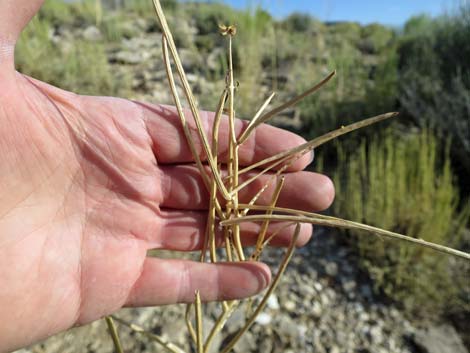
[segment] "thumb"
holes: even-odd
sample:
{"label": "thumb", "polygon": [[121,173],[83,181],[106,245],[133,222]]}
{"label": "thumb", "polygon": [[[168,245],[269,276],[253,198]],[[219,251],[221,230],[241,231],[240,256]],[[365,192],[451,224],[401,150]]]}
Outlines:
{"label": "thumb", "polygon": [[13,64],[13,52],[15,44],[20,34],[24,28],[38,11],[45,0],[0,0],[0,65],[6,62]]}

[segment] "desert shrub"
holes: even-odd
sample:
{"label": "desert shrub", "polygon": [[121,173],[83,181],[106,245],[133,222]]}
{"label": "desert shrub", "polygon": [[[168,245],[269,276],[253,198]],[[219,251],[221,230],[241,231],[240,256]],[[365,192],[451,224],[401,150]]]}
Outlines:
{"label": "desert shrub", "polygon": [[81,0],[70,4],[72,15],[73,13],[75,23],[80,26],[96,25],[100,25],[102,20],[103,12],[102,4],[100,0]]}
{"label": "desert shrub", "polygon": [[51,25],[46,21],[35,18],[28,26],[22,34],[17,46],[15,54],[16,67],[20,71],[38,79],[63,88],[83,94],[106,95],[124,94],[130,86],[129,80],[124,77],[120,79],[116,79],[112,76],[103,45],[99,43],[91,43],[80,40],[75,40],[65,46],[53,42],[51,36],[53,31]]}
{"label": "desert shrub", "polygon": [[15,51],[15,61],[17,69],[22,72],[43,81],[49,82],[54,81],[58,76],[59,68],[51,64],[50,58],[59,55],[59,48],[52,42],[51,37],[53,30],[49,22],[37,18],[32,20],[22,34],[17,44]]}
{"label": "desert shrub", "polygon": [[[121,7],[127,11],[131,11],[141,16],[154,18],[154,9],[152,1],[144,0],[120,0],[120,6],[114,6],[117,7]],[[178,6],[177,0],[164,0],[160,2],[166,11],[171,11],[175,10]]]}
{"label": "desert shrub", "polygon": [[52,25],[56,26],[60,24],[72,24],[74,21],[74,17],[72,11],[72,7],[68,4],[61,0],[46,0],[40,10],[38,16],[40,19],[49,23]]}
{"label": "desert shrub", "polygon": [[[269,69],[268,65],[263,65],[264,57],[268,57],[274,53],[274,40],[273,21],[270,15],[260,8],[251,10],[247,10],[240,13],[236,22],[239,28],[235,41],[236,61],[236,65],[239,73],[237,79],[240,85],[240,89],[238,93],[237,109],[242,116],[250,117],[250,115],[254,115],[261,103],[267,96],[267,92],[262,91],[263,78],[265,74]],[[274,64],[274,62],[269,62],[269,64]]]}
{"label": "desert shrub", "polygon": [[361,38],[360,47],[365,53],[372,54],[378,54],[388,46],[390,45],[394,38],[394,34],[393,30],[382,25],[378,24],[371,24],[362,28],[361,33]]}
{"label": "desert shrub", "polygon": [[281,26],[286,30],[290,32],[306,32],[310,30],[312,26],[313,22],[313,18],[309,14],[299,13],[294,13],[290,15],[285,19],[281,22]]}
{"label": "desert shrub", "polygon": [[[467,225],[470,214],[470,206],[459,212],[457,208],[459,197],[458,189],[454,185],[448,150],[443,151],[437,140],[428,129],[418,134],[401,137],[389,130],[385,135],[376,137],[368,143],[364,141],[354,153],[348,155],[338,146],[338,167],[334,177],[338,190],[335,211],[340,216],[448,246],[459,247],[463,228]],[[372,237],[354,232],[352,246],[358,250],[360,266],[366,270],[375,283],[376,290],[402,305],[411,313],[426,315],[438,314],[442,311],[460,307],[463,303],[458,299],[465,284],[465,279],[454,260],[423,248]]]}
{"label": "desert shrub", "polygon": [[191,3],[186,5],[185,10],[190,14],[195,26],[198,30],[199,34],[204,35],[217,34],[217,29],[220,24],[233,24],[237,22],[237,11],[226,5],[215,3],[211,4],[205,3]]}
{"label": "desert shrub", "polygon": [[102,45],[83,41],[76,41],[69,51],[62,57],[63,63],[63,68],[61,74],[60,83],[56,83],[66,89],[77,91],[79,93],[93,95],[125,95],[130,85],[127,77],[119,78],[112,74],[111,68],[108,63],[106,54]]}
{"label": "desert shrub", "polygon": [[[405,26],[405,32],[399,46],[400,64],[400,103],[418,126],[431,126],[443,136],[452,136],[452,155],[455,162],[453,167],[460,170],[461,180],[469,179],[470,175],[470,126],[468,122],[470,115],[470,42],[470,6],[463,5],[457,13],[433,19],[423,16],[411,19]],[[465,182],[460,182],[463,187]]]}

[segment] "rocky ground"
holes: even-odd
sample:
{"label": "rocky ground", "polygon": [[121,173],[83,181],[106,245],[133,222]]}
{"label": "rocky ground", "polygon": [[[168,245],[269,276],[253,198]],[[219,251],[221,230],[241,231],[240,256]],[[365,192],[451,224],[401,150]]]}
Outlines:
{"label": "rocky ground", "polygon": [[[341,236],[318,230],[315,239],[306,247],[297,251],[277,291],[270,299],[266,310],[257,318],[256,322],[235,348],[236,353],[260,352],[285,353],[302,352],[335,353],[348,352],[367,353],[464,353],[468,352],[454,328],[446,324],[423,327],[409,321],[395,307],[386,305],[373,293],[371,283],[356,269],[354,256],[340,240]],[[114,351],[105,323],[101,321],[82,328],[78,328],[52,338],[42,343],[15,353],[68,353],[83,352],[110,353]],[[189,340],[184,321],[184,306],[176,305],[162,308],[126,309],[118,313],[119,317],[144,327],[150,331],[160,335],[190,352]],[[123,326],[119,326],[126,352],[162,352],[164,348]],[[228,322],[224,334],[226,338],[232,336],[245,321],[245,312],[239,309]],[[210,327],[220,309],[211,304],[206,312],[204,326]],[[267,262],[274,266],[282,256],[282,250],[270,249],[266,254]],[[217,352],[224,344],[223,338],[217,338],[212,352]]]}

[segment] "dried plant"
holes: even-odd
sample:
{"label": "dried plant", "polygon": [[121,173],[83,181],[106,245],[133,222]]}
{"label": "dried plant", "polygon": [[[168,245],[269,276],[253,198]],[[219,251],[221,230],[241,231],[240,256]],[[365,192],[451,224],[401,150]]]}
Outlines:
{"label": "dried plant", "polygon": [[[248,330],[265,306],[269,297],[276,288],[293,254],[302,222],[329,227],[362,230],[367,234],[372,234],[407,242],[470,261],[470,254],[429,242],[358,223],[328,216],[291,209],[276,207],[277,201],[284,184],[283,172],[297,160],[317,147],[340,136],[387,119],[395,117],[398,113],[389,113],[370,118],[338,129],[301,145],[241,169],[239,165],[238,155],[240,147],[259,125],[296,104],[319,89],[336,74],[333,72],[312,88],[270,111],[265,112],[274,97],[274,93],[266,100],[238,139],[235,132],[235,98],[236,82],[234,76],[232,54],[232,44],[238,28],[232,25],[220,25],[220,33],[228,39],[228,70],[225,87],[218,102],[211,137],[205,135],[197,105],[177,51],[174,41],[159,0],[153,0],[158,19],[162,28],[163,54],[169,84],[187,141],[210,197],[205,243],[200,255],[200,261],[221,262],[216,251],[216,229],[223,228],[224,252],[223,261],[234,261],[257,260],[265,248],[283,228],[267,237],[267,230],[270,223],[283,221],[296,226],[293,237],[275,276],[256,308],[252,309],[245,324],[222,349],[222,353],[229,353],[243,334]],[[229,301],[221,302],[221,313],[208,333],[203,336],[202,321],[202,307],[200,295],[196,291],[194,303],[187,306],[186,315],[186,323],[195,348],[198,353],[208,353],[216,335],[220,334],[228,318],[244,302],[238,301]],[[204,152],[204,160],[197,152],[194,139],[189,129],[175,80],[174,68],[183,88],[184,94],[196,126],[199,140]],[[262,223],[255,247],[251,254],[242,245],[240,237],[240,224],[251,221]],[[222,115],[227,112],[229,124],[228,158],[225,162],[218,159],[218,133]],[[265,173],[273,172],[269,180],[247,204],[239,202],[239,192]],[[136,325],[128,323],[118,318],[114,318],[117,322],[145,335],[162,346],[169,352],[182,353],[182,349],[160,337]],[[275,189],[269,206],[262,206],[255,204],[259,198],[271,184],[275,184]],[[123,352],[112,317],[106,319],[117,352]],[[257,174],[241,183],[240,176],[255,169]],[[223,177],[221,167],[222,162],[226,164],[228,176]],[[203,164],[203,160],[207,161],[209,169]],[[249,306],[254,303],[247,301]],[[249,213],[256,210],[254,215]]]}

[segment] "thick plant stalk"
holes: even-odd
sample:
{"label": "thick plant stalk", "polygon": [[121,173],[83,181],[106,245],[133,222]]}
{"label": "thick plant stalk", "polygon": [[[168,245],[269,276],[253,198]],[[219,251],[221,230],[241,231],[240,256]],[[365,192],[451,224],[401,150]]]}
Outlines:
{"label": "thick plant stalk", "polygon": [[114,323],[114,321],[112,317],[109,316],[105,318],[105,319],[109,332],[112,338],[116,353],[124,353],[117,329]]}

